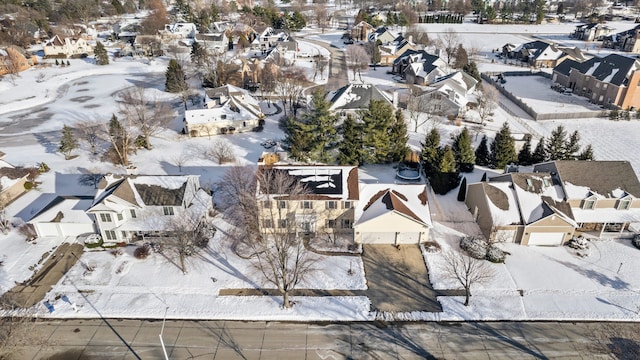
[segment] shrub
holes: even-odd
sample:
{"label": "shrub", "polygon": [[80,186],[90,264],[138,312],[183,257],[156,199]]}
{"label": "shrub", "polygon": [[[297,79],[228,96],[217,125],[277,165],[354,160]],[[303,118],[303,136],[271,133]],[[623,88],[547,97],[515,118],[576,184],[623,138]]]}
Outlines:
{"label": "shrub", "polygon": [[33,182],[25,182],[24,185],[24,189],[28,191],[29,190],[33,189],[34,186]]}
{"label": "shrub", "polygon": [[506,258],[506,253],[502,250],[497,247],[493,246],[490,246],[486,253],[486,259],[491,262],[496,263],[504,263]]}
{"label": "shrub", "polygon": [[468,253],[472,257],[478,259],[485,259],[487,254],[487,250],[488,244],[483,240],[478,238],[470,237],[463,237],[460,242],[460,247]]}
{"label": "shrub", "polygon": [[115,257],[122,255],[123,253],[122,249],[118,249],[110,251],[110,254],[114,256]]}
{"label": "shrub", "polygon": [[574,238],[572,238],[566,245],[573,249],[580,250],[588,250],[589,248],[589,244],[588,240],[581,236]]}
{"label": "shrub", "polygon": [[48,165],[46,163],[42,162],[38,164],[38,170],[40,173],[44,173],[49,171],[50,169]]}
{"label": "shrub", "polygon": [[149,255],[151,251],[150,245],[148,244],[144,244],[144,245],[137,247],[134,252],[134,257],[138,259],[146,259]]}
{"label": "shrub", "polygon": [[441,251],[441,247],[437,242],[433,241],[428,241],[423,244],[424,248],[427,253],[437,253]]}
{"label": "shrub", "polygon": [[85,247],[89,249],[97,248],[102,246],[103,244],[103,240],[101,239],[100,238],[98,242],[90,243],[85,242]]}
{"label": "shrub", "polygon": [[35,239],[36,239],[37,235],[34,225],[26,223],[21,225],[18,228],[18,232],[25,237],[27,241],[31,241]]}

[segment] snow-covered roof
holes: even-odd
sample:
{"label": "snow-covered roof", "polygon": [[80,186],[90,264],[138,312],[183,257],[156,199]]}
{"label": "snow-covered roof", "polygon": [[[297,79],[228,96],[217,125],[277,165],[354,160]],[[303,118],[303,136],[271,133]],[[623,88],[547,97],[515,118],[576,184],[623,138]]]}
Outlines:
{"label": "snow-covered roof", "polygon": [[640,209],[634,208],[626,210],[619,210],[615,208],[597,208],[590,210],[574,207],[572,210],[575,221],[579,223],[613,223],[636,222],[640,222]]}
{"label": "snow-covered roof", "polygon": [[361,184],[360,191],[362,201],[359,202],[354,214],[354,223],[357,224],[363,223],[388,213],[393,212],[430,227],[432,226],[427,194],[426,185],[422,184]]}
{"label": "snow-covered roof", "polygon": [[379,89],[375,85],[369,84],[349,84],[335,91],[331,92],[327,95],[327,99],[331,104],[330,110],[340,110],[338,109],[353,110],[365,109],[368,107],[370,100],[383,100],[392,105],[392,99],[387,93]]}
{"label": "snow-covered roof", "polygon": [[50,222],[71,223],[91,224],[94,221],[88,216],[86,212],[91,206],[93,201],[93,197],[67,197],[57,196],[35,215],[29,222],[34,223]]}
{"label": "snow-covered roof", "polygon": [[[521,224],[521,219],[514,192],[509,182],[493,182],[491,183],[483,183],[485,193],[494,225],[499,226],[504,226],[508,225]],[[502,198],[501,200],[506,200],[506,202],[502,201],[498,201],[498,196]]]}
{"label": "snow-covered roof", "polygon": [[[336,166],[314,165],[309,166],[289,165],[276,165],[272,166],[263,166],[259,167],[259,171],[285,172],[287,175],[295,178],[297,182],[304,186],[308,194],[302,195],[311,199],[323,200],[325,199],[348,200],[359,200],[358,183],[358,174],[357,167],[351,166]],[[274,198],[290,194],[277,194],[263,187],[269,184],[261,184],[258,188],[258,194],[268,194],[269,197]]]}

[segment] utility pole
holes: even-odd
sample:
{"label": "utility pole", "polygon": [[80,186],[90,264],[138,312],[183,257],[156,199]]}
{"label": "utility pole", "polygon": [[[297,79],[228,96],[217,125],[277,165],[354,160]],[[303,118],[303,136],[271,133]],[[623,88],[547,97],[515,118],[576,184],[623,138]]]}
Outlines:
{"label": "utility pole", "polygon": [[162,348],[164,354],[165,360],[169,360],[169,358],[166,349],[163,339],[163,333],[165,325],[166,319],[166,315],[169,307],[167,306],[165,309],[165,313],[163,319],[163,321],[160,334],[159,333],[159,337]]}

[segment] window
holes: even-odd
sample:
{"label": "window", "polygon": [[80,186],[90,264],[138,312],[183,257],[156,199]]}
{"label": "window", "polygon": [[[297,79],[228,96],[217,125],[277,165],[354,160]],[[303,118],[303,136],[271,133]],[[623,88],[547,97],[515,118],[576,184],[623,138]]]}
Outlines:
{"label": "window", "polygon": [[332,229],[336,227],[336,223],[335,219],[327,219],[326,222],[326,228],[330,228]]}
{"label": "window", "polygon": [[117,217],[118,221],[122,221],[123,219],[123,214],[119,213],[118,212]]}
{"label": "window", "polygon": [[278,204],[278,208],[283,209],[287,208],[287,203],[284,201],[279,201]]}
{"label": "window", "polygon": [[343,209],[349,209],[353,206],[351,206],[351,202],[349,201],[344,201],[343,204]]}
{"label": "window", "polygon": [[544,177],[546,178],[543,178],[543,181],[544,187],[550,187],[550,179],[548,177]]}
{"label": "window", "polygon": [[107,240],[117,240],[116,234],[115,231],[111,230],[106,230],[105,232],[105,236]]}
{"label": "window", "polygon": [[226,114],[222,114],[221,117],[221,119],[224,119],[222,120],[226,119]]}
{"label": "window", "polygon": [[607,89],[608,84],[606,83],[603,84],[603,89]]}
{"label": "window", "polygon": [[341,222],[341,226],[343,229],[347,229],[351,228],[352,222],[350,219],[342,219]]}
{"label": "window", "polygon": [[583,205],[583,209],[590,210],[591,210],[595,208],[595,200],[591,199],[586,199],[588,200],[585,200]]}
{"label": "window", "polygon": [[629,199],[622,199],[619,201],[618,210],[627,210],[629,209],[631,204],[631,200]]}
{"label": "window", "polygon": [[604,98],[604,96],[603,95],[600,95],[599,100],[597,101],[602,102]]}
{"label": "window", "polygon": [[264,219],[263,222],[263,227],[266,228],[273,228],[273,223],[271,219]]}
{"label": "window", "polygon": [[327,201],[326,204],[326,208],[329,209],[337,209],[337,201]]}
{"label": "window", "polygon": [[287,219],[280,219],[278,222],[279,228],[287,228]]}
{"label": "window", "polygon": [[164,206],[166,207],[163,207],[163,211],[164,215],[174,215],[174,211],[173,207],[168,206]]}
{"label": "window", "polygon": [[302,204],[303,209],[311,209],[313,208],[312,203],[311,201],[303,201]]}
{"label": "window", "polygon": [[263,201],[263,207],[267,209],[270,209],[272,206],[272,202],[268,200],[269,201]]}
{"label": "window", "polygon": [[121,231],[122,239],[126,239],[128,238],[127,233],[126,231]]}
{"label": "window", "polygon": [[131,209],[130,212],[131,218],[137,218],[137,215],[135,210],[133,209]]}
{"label": "window", "polygon": [[311,232],[311,223],[309,222],[302,222],[301,224],[301,228],[303,232],[307,233]]}
{"label": "window", "polygon": [[101,222],[112,222],[111,215],[107,213],[101,213],[100,216]]}

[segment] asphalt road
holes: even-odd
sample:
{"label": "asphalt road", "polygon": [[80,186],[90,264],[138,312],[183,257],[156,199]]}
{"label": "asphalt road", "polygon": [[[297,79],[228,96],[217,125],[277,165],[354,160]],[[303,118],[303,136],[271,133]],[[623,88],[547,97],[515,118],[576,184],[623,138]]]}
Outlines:
{"label": "asphalt road", "polygon": [[[434,359],[578,359],[613,358],[594,349],[589,334],[594,327],[602,327],[601,323],[515,322],[471,323],[358,323],[316,324],[269,322],[207,321],[167,321],[162,335],[170,359]],[[159,336],[163,321],[97,319],[86,320],[45,321],[37,324],[31,332],[33,340],[11,359],[160,359],[164,358]],[[639,324],[621,324],[637,330]]]}

